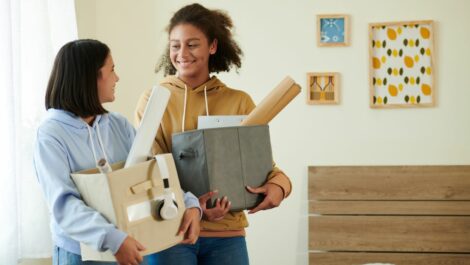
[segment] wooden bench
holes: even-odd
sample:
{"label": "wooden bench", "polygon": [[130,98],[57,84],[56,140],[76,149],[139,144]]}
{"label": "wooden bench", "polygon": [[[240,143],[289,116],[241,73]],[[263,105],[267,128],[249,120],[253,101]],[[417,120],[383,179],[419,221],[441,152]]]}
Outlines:
{"label": "wooden bench", "polygon": [[470,166],[311,166],[309,172],[309,265],[346,265],[376,263],[385,263],[399,265],[453,265],[470,264]]}

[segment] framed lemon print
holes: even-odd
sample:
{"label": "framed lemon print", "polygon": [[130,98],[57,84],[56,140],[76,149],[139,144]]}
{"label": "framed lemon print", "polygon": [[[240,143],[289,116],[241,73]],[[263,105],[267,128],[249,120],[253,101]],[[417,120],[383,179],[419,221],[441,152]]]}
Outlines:
{"label": "framed lemon print", "polygon": [[337,14],[333,14],[331,15],[317,15],[317,45],[321,47],[324,46],[348,46],[349,42],[348,43],[349,37],[348,31],[349,24],[347,15]]}
{"label": "framed lemon print", "polygon": [[434,79],[435,75],[433,67],[434,62],[433,37],[433,21],[408,21],[403,22],[373,23],[369,25],[369,62],[370,104],[371,108],[404,107],[425,107],[434,106],[436,90]]}
{"label": "framed lemon print", "polygon": [[307,73],[307,104],[337,104],[339,101],[339,89],[338,78],[339,74],[332,72],[328,72],[324,73]]}

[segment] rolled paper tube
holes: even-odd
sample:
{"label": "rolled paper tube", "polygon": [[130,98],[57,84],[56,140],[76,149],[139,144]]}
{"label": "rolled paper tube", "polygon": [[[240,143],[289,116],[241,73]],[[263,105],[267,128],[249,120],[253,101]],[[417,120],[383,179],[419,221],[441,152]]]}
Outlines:
{"label": "rolled paper tube", "polygon": [[293,79],[287,76],[272,90],[242,122],[241,125],[263,125],[267,124],[283,109],[299,94],[301,89],[299,85],[295,83]]}

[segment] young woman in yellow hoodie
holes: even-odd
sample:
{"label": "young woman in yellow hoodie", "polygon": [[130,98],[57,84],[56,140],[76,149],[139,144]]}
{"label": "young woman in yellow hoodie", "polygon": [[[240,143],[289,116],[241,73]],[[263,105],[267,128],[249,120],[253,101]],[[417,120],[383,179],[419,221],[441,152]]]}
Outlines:
{"label": "young woman in yellow hoodie", "polygon": [[[198,4],[192,4],[182,8],[175,13],[168,26],[169,40],[168,48],[157,67],[157,71],[164,70],[165,77],[160,84],[171,91],[171,96],[153,145],[153,153],[170,153],[172,149],[171,137],[173,133],[196,129],[198,116],[205,115],[247,115],[256,107],[251,98],[246,92],[229,88],[216,77],[210,77],[210,73],[230,70],[233,66],[240,68],[242,51],[233,38],[231,32],[233,25],[229,15],[219,10],[210,10]],[[205,207],[208,199],[218,194],[214,191],[201,196],[199,200],[203,211],[200,236],[195,244],[181,244],[156,254],[152,257],[159,264],[196,264],[211,265],[215,264],[238,265],[249,264],[245,238],[245,227],[249,225],[244,212],[230,212],[230,197],[217,200],[216,207],[209,209]],[[290,179],[277,167],[273,167],[272,172],[268,175],[266,184],[260,187],[246,187],[250,192],[264,194],[265,198],[258,206],[247,213],[253,213],[279,206],[283,199],[287,197],[291,191]],[[147,90],[141,97],[136,110],[136,121],[139,125],[152,90]]]}

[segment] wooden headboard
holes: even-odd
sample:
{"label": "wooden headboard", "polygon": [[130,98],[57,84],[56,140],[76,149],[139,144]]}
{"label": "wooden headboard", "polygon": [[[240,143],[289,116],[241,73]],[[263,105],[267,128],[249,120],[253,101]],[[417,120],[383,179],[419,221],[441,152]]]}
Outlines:
{"label": "wooden headboard", "polygon": [[386,263],[398,265],[443,265],[470,264],[470,166],[311,166],[309,172],[309,265],[344,265],[376,263]]}

